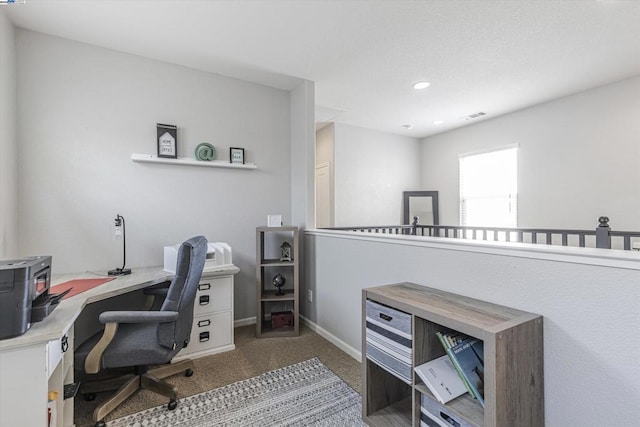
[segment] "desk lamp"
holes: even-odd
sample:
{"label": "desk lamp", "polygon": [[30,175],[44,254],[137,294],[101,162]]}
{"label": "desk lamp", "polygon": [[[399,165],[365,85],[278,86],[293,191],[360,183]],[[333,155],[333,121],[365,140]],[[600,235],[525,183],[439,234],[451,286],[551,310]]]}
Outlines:
{"label": "desk lamp", "polygon": [[122,227],[123,251],[123,264],[122,268],[118,268],[108,271],[108,276],[115,276],[126,275],[131,274],[131,269],[125,268],[126,260],[126,234],[125,219],[121,215],[117,214],[115,221],[115,227]]}

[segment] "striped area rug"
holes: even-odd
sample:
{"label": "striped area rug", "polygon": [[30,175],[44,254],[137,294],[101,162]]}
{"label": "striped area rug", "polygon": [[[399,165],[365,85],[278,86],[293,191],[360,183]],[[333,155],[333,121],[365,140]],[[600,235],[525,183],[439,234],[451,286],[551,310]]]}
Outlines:
{"label": "striped area rug", "polygon": [[114,420],[107,423],[107,427],[183,426],[187,427],[238,426],[366,426],[361,419],[361,397],[318,359],[314,358],[309,360],[186,398],[179,399],[177,408],[173,411],[167,410],[166,405],[156,407]]}

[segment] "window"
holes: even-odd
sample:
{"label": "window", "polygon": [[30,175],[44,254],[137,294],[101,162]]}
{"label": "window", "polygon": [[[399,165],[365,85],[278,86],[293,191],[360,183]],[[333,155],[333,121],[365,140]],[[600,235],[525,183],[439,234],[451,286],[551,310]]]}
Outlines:
{"label": "window", "polygon": [[473,155],[461,156],[459,161],[460,181],[460,225],[465,226],[500,227],[517,227],[517,147],[510,148]]}

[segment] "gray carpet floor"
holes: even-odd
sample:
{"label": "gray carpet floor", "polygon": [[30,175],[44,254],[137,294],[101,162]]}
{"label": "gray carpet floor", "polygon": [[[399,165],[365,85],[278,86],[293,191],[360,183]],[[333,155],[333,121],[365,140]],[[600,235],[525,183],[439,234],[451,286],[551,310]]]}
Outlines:
{"label": "gray carpet floor", "polygon": [[[166,379],[177,387],[179,398],[189,396],[219,387],[312,358],[317,357],[328,367],[356,391],[360,393],[361,381],[361,372],[360,363],[308,328],[302,325],[299,337],[255,339],[255,324],[234,329],[235,350],[193,360],[195,364],[194,375],[188,378],[181,374]],[[156,406],[166,404],[168,399],[142,389],[130,398],[107,417],[106,421]],[[110,393],[100,393],[93,402],[85,402],[81,395],[75,398],[75,421],[77,427],[93,426],[92,415],[94,408],[108,397]]]}

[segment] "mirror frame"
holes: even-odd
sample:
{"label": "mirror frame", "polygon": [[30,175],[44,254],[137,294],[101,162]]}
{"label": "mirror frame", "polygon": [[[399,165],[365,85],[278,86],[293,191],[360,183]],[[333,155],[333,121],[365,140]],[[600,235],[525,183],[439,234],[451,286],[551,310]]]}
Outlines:
{"label": "mirror frame", "polygon": [[428,225],[439,225],[438,195],[438,191],[404,191],[403,194],[403,224],[408,225],[412,224],[413,219],[409,217],[410,209],[410,197],[432,197],[433,224],[425,224]]}

